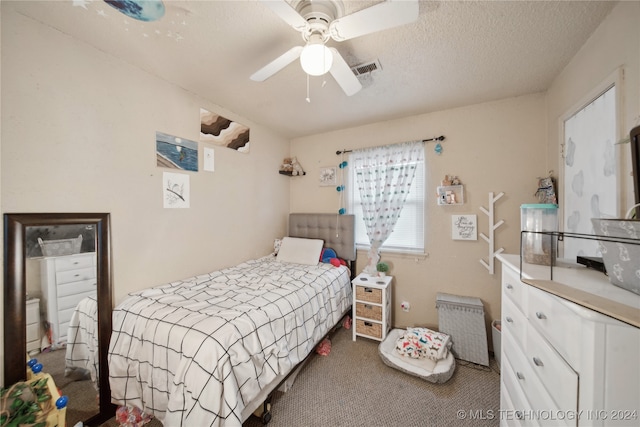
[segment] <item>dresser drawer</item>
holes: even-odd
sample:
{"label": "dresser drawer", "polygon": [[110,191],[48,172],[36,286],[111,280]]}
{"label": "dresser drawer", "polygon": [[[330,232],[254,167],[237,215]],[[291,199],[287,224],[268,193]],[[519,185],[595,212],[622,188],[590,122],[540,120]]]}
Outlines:
{"label": "dresser drawer", "polygon": [[379,339],[382,339],[382,325],[379,323],[367,321],[366,320],[356,319],[355,325],[356,333],[365,335]]}
{"label": "dresser drawer", "polygon": [[[503,344],[508,350],[506,369],[510,371],[508,373],[519,386],[530,406],[528,409],[534,414],[541,411],[547,411],[547,413],[557,413],[560,409],[551,397],[543,384],[527,360],[524,352],[515,342],[509,334],[503,336]],[[540,425],[547,426],[566,426],[567,419],[559,419],[552,417],[546,419],[543,417],[536,420]]]}
{"label": "dresser drawer", "polygon": [[526,314],[530,322],[542,335],[569,363],[577,366],[577,362],[580,358],[580,335],[582,330],[580,317],[569,308],[557,297],[551,295],[539,289],[531,287],[528,291],[528,309]]}
{"label": "dresser drawer", "polygon": [[39,304],[39,300],[35,299],[36,300],[28,300],[26,304],[26,324],[39,324],[40,319]]}
{"label": "dresser drawer", "polygon": [[381,321],[382,319],[382,307],[378,305],[374,305],[358,302],[356,304],[356,316],[360,318],[364,318]]}
{"label": "dresser drawer", "polygon": [[95,267],[95,254],[92,253],[87,255],[78,255],[63,257],[59,257],[55,259],[55,271],[58,272],[86,268],[91,267]]}
{"label": "dresser drawer", "polygon": [[26,340],[29,341],[39,341],[40,337],[40,324],[38,323],[32,323],[34,324],[27,325],[26,328]]}
{"label": "dresser drawer", "polygon": [[540,380],[559,409],[566,411],[576,411],[578,399],[578,375],[542,336],[538,332],[535,328],[529,325],[526,335],[525,357],[528,364],[533,372]]}
{"label": "dresser drawer", "polygon": [[70,295],[63,297],[59,297],[57,302],[58,310],[60,317],[64,311],[70,310],[74,311],[80,301],[85,298],[91,296],[96,296],[95,288],[94,290],[87,292],[78,293]]}
{"label": "dresser drawer", "polygon": [[505,295],[511,299],[520,310],[525,311],[526,303],[526,295],[527,289],[525,284],[520,281],[519,274],[508,268],[503,269],[502,288],[503,295]]}
{"label": "dresser drawer", "polygon": [[57,287],[57,297],[59,298],[82,293],[93,292],[97,292],[97,280],[95,278],[76,282],[61,284]]}
{"label": "dresser drawer", "polygon": [[83,280],[96,279],[96,267],[92,267],[70,270],[60,272],[56,272],[56,282],[58,285],[66,283],[71,283]]}
{"label": "dresser drawer", "polygon": [[510,407],[501,407],[502,414],[501,415],[502,421],[506,421],[505,425],[512,426],[538,426],[537,422],[526,415],[531,414],[531,406],[525,396],[524,392],[515,375],[509,359],[505,359],[503,363],[505,368],[501,372],[501,377],[502,387],[501,394],[505,393],[508,399],[504,404],[510,404]]}
{"label": "dresser drawer", "polygon": [[373,288],[359,285],[356,285],[356,300],[361,301],[370,302],[380,304],[382,303],[382,289]]}
{"label": "dresser drawer", "polygon": [[509,298],[505,298],[502,302],[502,320],[501,324],[504,332],[503,333],[512,335],[518,342],[521,347],[524,347],[527,321],[525,316],[515,305]]}

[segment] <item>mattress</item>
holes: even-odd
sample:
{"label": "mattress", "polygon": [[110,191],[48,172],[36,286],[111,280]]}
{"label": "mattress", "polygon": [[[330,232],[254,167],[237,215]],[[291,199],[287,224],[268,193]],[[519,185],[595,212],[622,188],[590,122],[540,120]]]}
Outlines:
{"label": "mattress", "polygon": [[277,262],[271,255],[226,269],[134,293],[113,310],[113,329],[109,350],[109,376],[113,403],[137,407],[159,419],[165,425],[242,425],[244,407],[289,372],[311,352],[326,333],[338,323],[351,304],[351,290],[348,269],[321,263],[312,266]]}

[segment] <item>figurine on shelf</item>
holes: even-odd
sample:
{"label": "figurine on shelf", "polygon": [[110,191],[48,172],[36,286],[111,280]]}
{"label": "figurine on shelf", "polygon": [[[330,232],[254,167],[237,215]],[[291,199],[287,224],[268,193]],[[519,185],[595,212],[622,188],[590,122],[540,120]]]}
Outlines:
{"label": "figurine on shelf", "polygon": [[293,171],[293,169],[292,158],[284,158],[283,163],[282,163],[280,168],[280,172],[292,173]]}
{"label": "figurine on shelf", "polygon": [[291,165],[292,163],[292,175],[296,176],[299,175],[305,175],[305,173],[302,167],[295,156],[290,160],[292,160]]}
{"label": "figurine on shelf", "polygon": [[452,185],[452,181],[449,175],[445,175],[444,179],[441,183],[442,186],[450,186]]}

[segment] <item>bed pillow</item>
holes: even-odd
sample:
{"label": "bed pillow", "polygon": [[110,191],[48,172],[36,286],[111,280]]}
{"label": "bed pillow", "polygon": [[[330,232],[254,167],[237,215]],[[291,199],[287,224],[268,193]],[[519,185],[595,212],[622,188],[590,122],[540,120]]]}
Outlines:
{"label": "bed pillow", "polygon": [[319,263],[320,255],[325,241],[318,239],[309,239],[288,237],[284,237],[280,248],[277,255],[277,262],[283,262],[310,265],[316,265]]}

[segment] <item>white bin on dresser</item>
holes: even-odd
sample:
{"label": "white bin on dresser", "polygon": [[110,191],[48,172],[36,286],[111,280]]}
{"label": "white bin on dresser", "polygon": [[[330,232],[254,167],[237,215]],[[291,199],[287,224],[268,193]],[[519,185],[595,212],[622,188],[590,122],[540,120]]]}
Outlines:
{"label": "white bin on dresser", "polygon": [[595,426],[640,426],[640,329],[627,321],[640,323],[640,296],[611,285],[604,274],[578,265],[553,268],[554,281],[533,279],[548,279],[550,268],[523,263],[524,272],[520,281],[520,257],[502,254],[497,257],[502,263],[501,421],[502,426],[520,425]]}
{"label": "white bin on dresser", "polygon": [[485,366],[489,365],[487,332],[485,325],[483,304],[479,298],[438,293],[436,299],[436,308],[438,309],[439,331],[450,335],[453,344],[452,351],[456,358]]}
{"label": "white bin on dresser", "polygon": [[45,257],[41,259],[41,278],[42,296],[46,319],[49,323],[52,331],[52,346],[56,348],[64,345],[66,341],[68,325],[74,310],[80,300],[88,296],[95,296],[97,292],[97,282],[96,278],[97,270],[95,251],[71,255],[52,257]]}

